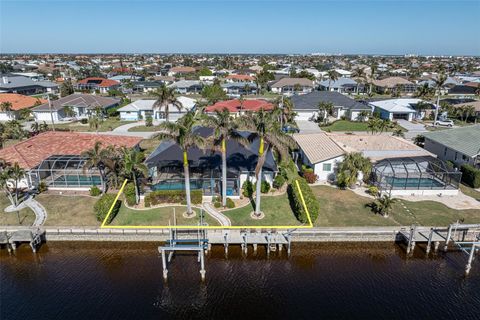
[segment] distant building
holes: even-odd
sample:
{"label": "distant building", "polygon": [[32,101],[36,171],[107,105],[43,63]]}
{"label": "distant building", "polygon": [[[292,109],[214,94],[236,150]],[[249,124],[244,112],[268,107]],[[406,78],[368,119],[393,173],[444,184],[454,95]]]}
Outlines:
{"label": "distant building", "polygon": [[270,111],[274,109],[274,105],[266,100],[258,99],[249,99],[241,101],[239,99],[230,100],[220,101],[212,105],[206,107],[205,110],[206,113],[217,111],[228,110],[229,112],[237,115],[247,111],[256,112],[262,110],[266,111]]}
{"label": "distant building", "polygon": [[177,93],[182,94],[190,94],[201,93],[203,86],[202,82],[195,80],[180,80],[169,85],[169,87],[174,88]]}
{"label": "distant building", "polygon": [[76,83],[75,88],[80,91],[86,91],[84,90],[93,91],[98,91],[101,93],[108,93],[109,90],[119,89],[121,83],[118,81],[97,77],[92,77],[83,79]]}
{"label": "distant building", "polygon": [[168,74],[168,76],[177,76],[195,73],[196,71],[196,69],[192,67],[184,66],[176,66],[178,67],[173,67],[169,69]]}
{"label": "distant building", "polygon": [[26,95],[30,95],[46,93],[58,93],[58,85],[52,82],[48,81],[35,81],[29,78],[24,76],[20,76],[9,74],[0,75],[0,93],[16,93]]}
{"label": "distant building", "polygon": [[306,78],[291,78],[285,77],[274,83],[271,87],[272,92],[286,95],[301,94],[305,94],[311,92],[314,88],[314,82]]}
{"label": "distant building", "polygon": [[[415,119],[422,119],[427,111],[418,109],[415,107],[423,100],[417,99],[400,98],[398,99],[391,99],[371,102],[368,104],[374,108],[373,111],[380,114],[380,118],[385,119],[393,120],[402,119],[406,120],[411,121]],[[431,104],[429,108],[434,108]]]}
{"label": "distant building", "polygon": [[230,98],[231,97],[240,97],[240,95],[244,95],[255,94],[257,91],[257,87],[255,83],[249,82],[228,82],[230,83],[225,83],[221,85],[221,86]]}
{"label": "distant building", "polygon": [[374,80],[373,83],[376,87],[376,91],[380,93],[392,93],[396,92],[399,94],[411,94],[415,93],[417,89],[417,85],[401,77],[389,77],[384,79],[378,80]]}
{"label": "distant building", "polygon": [[[123,107],[118,109],[119,114],[122,121],[132,121],[145,120],[147,116],[151,115],[154,120],[160,120],[165,119],[165,115],[164,110],[153,110],[153,106],[156,100],[137,100]],[[182,110],[178,110],[176,107],[171,106],[169,109],[169,120],[174,121],[178,120],[182,116],[187,112],[193,109],[197,102],[197,100],[186,97],[181,96],[176,99],[182,104]]]}
{"label": "distant building", "polygon": [[[319,84],[320,90],[327,91],[332,91],[342,93],[356,93],[359,89],[359,84],[354,80],[350,78],[340,78],[339,79],[335,81],[325,80],[320,82]],[[362,87],[362,92],[363,90],[363,85]]]}

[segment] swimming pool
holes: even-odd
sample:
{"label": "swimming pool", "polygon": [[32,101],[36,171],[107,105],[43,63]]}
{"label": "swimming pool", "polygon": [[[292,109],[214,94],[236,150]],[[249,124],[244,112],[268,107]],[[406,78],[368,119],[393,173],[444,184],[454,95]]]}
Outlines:
{"label": "swimming pool", "polygon": [[73,175],[64,175],[59,177],[54,180],[54,186],[86,186],[101,185],[101,181],[100,176],[95,176]]}
{"label": "swimming pool", "polygon": [[[217,180],[213,181],[209,179],[194,179],[190,180],[190,190],[203,190],[204,195],[219,195],[221,191],[221,182]],[[185,182],[182,180],[165,180],[152,185],[151,189],[155,191],[160,190],[185,190]],[[235,184],[232,186],[230,186],[227,181],[227,196],[233,196],[237,195],[238,191],[236,191]]]}
{"label": "swimming pool", "polygon": [[[152,191],[153,190],[184,190],[185,188],[185,182],[179,181],[161,181],[151,186]],[[191,180],[193,181],[190,181],[190,188],[193,190],[202,189],[203,183],[202,181],[195,180]]]}
{"label": "swimming pool", "polygon": [[386,182],[391,185],[393,189],[434,189],[445,188],[445,184],[441,181],[435,179],[429,178],[402,178],[386,177]]}

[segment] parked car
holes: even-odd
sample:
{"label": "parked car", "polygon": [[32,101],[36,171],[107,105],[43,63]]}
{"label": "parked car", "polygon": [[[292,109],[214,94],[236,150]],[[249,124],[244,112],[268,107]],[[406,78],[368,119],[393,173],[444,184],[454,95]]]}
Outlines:
{"label": "parked car", "polygon": [[293,126],[287,125],[282,128],[282,129],[283,132],[288,133],[298,133],[300,130],[297,128]]}
{"label": "parked car", "polygon": [[435,123],[435,125],[451,127],[453,127],[454,123],[453,120],[447,119],[443,119],[445,120],[437,120]]}

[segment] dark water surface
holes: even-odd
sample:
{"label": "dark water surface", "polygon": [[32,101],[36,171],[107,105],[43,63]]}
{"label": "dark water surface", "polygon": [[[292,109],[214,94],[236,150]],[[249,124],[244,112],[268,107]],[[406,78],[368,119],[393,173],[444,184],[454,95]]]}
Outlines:
{"label": "dark water surface", "polygon": [[440,254],[426,259],[422,248],[417,248],[414,256],[407,259],[402,247],[391,244],[297,244],[293,246],[291,258],[287,258],[285,251],[280,258],[275,252],[268,260],[261,249],[255,257],[251,251],[246,259],[237,248],[231,247],[228,258],[224,257],[223,248],[215,248],[206,260],[206,282],[201,282],[196,257],[189,255],[176,255],[170,266],[168,283],[163,283],[161,261],[155,243],[49,243],[34,255],[28,246],[22,245],[16,254],[9,256],[5,249],[0,249],[0,319],[167,319],[172,318],[195,319],[260,319],[480,319],[480,261],[474,261],[470,277],[463,276],[467,257],[459,253]]}

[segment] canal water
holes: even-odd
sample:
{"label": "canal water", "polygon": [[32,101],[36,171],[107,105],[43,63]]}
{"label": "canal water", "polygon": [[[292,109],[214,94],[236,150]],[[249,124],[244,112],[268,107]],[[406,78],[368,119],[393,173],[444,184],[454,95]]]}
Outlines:
{"label": "canal water", "polygon": [[5,249],[0,249],[0,319],[213,319],[480,319],[480,262],[475,260],[470,276],[463,276],[467,257],[459,253],[440,254],[426,258],[421,248],[417,248],[413,257],[406,258],[404,250],[401,246],[386,243],[362,245],[358,244],[294,244],[292,254],[288,259],[285,250],[280,257],[274,252],[268,259],[262,249],[254,256],[252,250],[246,258],[238,248],[231,247],[228,258],[224,256],[223,247],[214,248],[206,260],[206,280],[202,284],[196,257],[186,254],[176,255],[170,265],[168,282],[163,282],[161,262],[155,243],[49,243],[43,245],[36,255],[25,245],[21,246],[15,255],[9,255]]}

